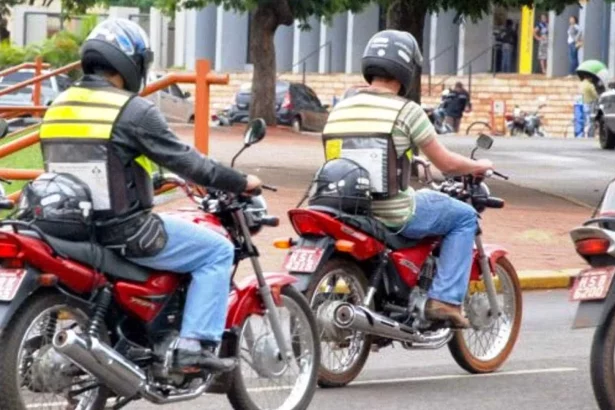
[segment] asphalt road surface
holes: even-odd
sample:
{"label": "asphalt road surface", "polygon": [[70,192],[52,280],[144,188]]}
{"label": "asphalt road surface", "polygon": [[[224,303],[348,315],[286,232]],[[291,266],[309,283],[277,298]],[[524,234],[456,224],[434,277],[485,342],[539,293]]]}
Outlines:
{"label": "asphalt road surface", "polygon": [[[562,196],[593,206],[597,204],[608,182],[615,177],[615,151],[601,150],[597,141],[580,139],[542,139],[522,137],[510,138],[497,138],[489,152],[481,152],[476,156],[492,159],[498,170],[510,176],[510,182]],[[440,140],[450,148],[468,156],[476,141],[473,137],[440,136]]]}
{"label": "asphalt road surface", "polygon": [[[570,329],[576,306],[568,301],[567,292],[563,291],[525,293],[524,298],[524,311],[523,326],[519,341],[512,355],[500,372],[484,376],[468,375],[455,364],[446,348],[439,351],[405,351],[400,347],[385,349],[371,356],[365,369],[356,382],[343,389],[318,389],[309,409],[326,410],[360,409],[371,410],[437,410],[441,409],[462,410],[494,409],[499,410],[525,409],[556,410],[597,410],[591,388],[588,371],[590,346],[593,329],[575,330]],[[196,401],[163,406],[167,409],[223,410],[231,408],[224,396],[204,396]],[[159,409],[160,407],[141,402],[128,405],[127,409]]]}

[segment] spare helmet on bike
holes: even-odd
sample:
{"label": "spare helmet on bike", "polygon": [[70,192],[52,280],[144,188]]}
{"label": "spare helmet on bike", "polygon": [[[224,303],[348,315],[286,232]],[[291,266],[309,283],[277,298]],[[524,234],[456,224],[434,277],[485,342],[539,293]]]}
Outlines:
{"label": "spare helmet on bike", "polygon": [[18,206],[18,219],[31,222],[45,233],[55,237],[75,241],[87,241],[92,235],[92,195],[88,185],[76,177],[70,174],[44,173],[30,183],[23,189]]}
{"label": "spare helmet on bike", "polygon": [[316,173],[312,183],[308,206],[321,206],[334,209],[346,213],[356,215],[371,215],[370,177],[368,171],[360,165],[352,160],[340,158],[327,161]]}
{"label": "spare helmet on bike", "polygon": [[126,19],[116,18],[106,20],[95,27],[86,40],[81,49],[81,63],[84,74],[94,74],[101,71],[117,72],[122,78],[124,82],[124,89],[137,94],[146,81],[147,73],[153,59],[153,53],[150,48],[149,38],[143,29],[138,24]]}
{"label": "spare helmet on bike", "polygon": [[397,95],[404,96],[408,93],[415,71],[423,65],[423,58],[418,44],[414,36],[407,32],[395,30],[384,30],[374,35],[369,41],[365,49],[362,59],[362,72],[366,81],[371,84],[374,77],[392,78],[397,81],[402,85]]}

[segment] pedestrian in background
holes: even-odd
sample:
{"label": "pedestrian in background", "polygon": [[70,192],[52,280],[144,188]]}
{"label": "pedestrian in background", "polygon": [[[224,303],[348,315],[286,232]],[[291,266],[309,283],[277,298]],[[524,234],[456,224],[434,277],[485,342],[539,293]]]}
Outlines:
{"label": "pedestrian in background", "polygon": [[579,64],[578,57],[578,52],[580,48],[583,44],[582,39],[582,32],[580,27],[578,24],[578,20],[576,16],[571,16],[569,19],[568,37],[569,59],[569,74],[574,75]]}
{"label": "pedestrian in background", "polygon": [[454,88],[450,91],[446,97],[446,102],[445,106],[446,114],[446,123],[450,125],[455,132],[459,131],[461,121],[464,112],[469,112],[471,108],[470,96],[461,82],[457,82]]}
{"label": "pedestrian in background", "polygon": [[513,59],[514,51],[517,35],[515,30],[513,21],[511,19],[507,19],[504,28],[500,34],[499,39],[502,45],[502,62],[501,71],[505,73],[513,72]]}
{"label": "pedestrian in background", "polygon": [[547,14],[543,13],[540,18],[540,20],[535,27],[534,32],[534,37],[538,43],[538,57],[541,67],[542,74],[546,74],[548,54],[548,37],[549,31],[548,22],[548,18]]}

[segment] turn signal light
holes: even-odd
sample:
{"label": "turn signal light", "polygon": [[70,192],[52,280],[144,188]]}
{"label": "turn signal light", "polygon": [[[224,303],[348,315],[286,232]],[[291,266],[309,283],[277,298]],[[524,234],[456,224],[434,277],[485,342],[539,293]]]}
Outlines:
{"label": "turn signal light", "polygon": [[609,240],[600,238],[591,238],[578,241],[575,244],[577,252],[582,255],[598,255],[605,254],[608,250],[611,244]]}
{"label": "turn signal light", "polygon": [[353,242],[345,240],[337,240],[335,243],[335,247],[339,252],[348,253],[352,253],[354,250],[355,245]]}
{"label": "turn signal light", "polygon": [[279,238],[274,240],[273,245],[276,249],[290,249],[292,246],[292,239],[290,238]]}

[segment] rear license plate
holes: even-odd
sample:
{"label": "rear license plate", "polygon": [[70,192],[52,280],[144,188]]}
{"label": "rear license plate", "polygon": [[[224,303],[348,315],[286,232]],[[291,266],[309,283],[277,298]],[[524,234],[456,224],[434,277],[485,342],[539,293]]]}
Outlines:
{"label": "rear license plate", "polygon": [[288,258],[284,268],[288,271],[295,272],[312,273],[315,271],[323,255],[323,250],[319,248],[300,248],[293,251]]}
{"label": "rear license plate", "polygon": [[0,269],[0,301],[8,302],[13,300],[26,275],[25,276],[26,270],[6,269]]}
{"label": "rear license plate", "polygon": [[574,301],[600,300],[605,298],[610,288],[615,272],[615,267],[610,267],[606,268],[594,268],[583,271],[578,275],[571,290],[570,299]]}

